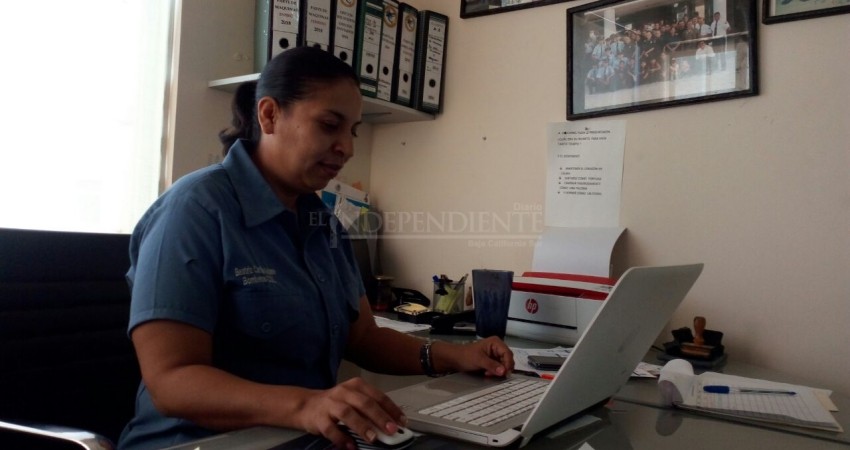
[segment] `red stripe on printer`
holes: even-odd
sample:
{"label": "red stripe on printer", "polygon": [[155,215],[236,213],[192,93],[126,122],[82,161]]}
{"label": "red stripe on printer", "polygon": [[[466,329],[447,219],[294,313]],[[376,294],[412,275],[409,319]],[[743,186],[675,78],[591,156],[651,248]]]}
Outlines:
{"label": "red stripe on printer", "polygon": [[535,294],[545,294],[574,297],[591,300],[605,300],[607,297],[607,293],[590,291],[574,288],[559,286],[552,286],[517,282],[512,283],[512,290],[519,291]]}
{"label": "red stripe on printer", "polygon": [[522,277],[531,277],[553,279],[575,281],[593,283],[604,284],[612,286],[616,283],[615,279],[604,277],[584,275],[560,273],[540,272],[525,272]]}
{"label": "red stripe on printer", "polygon": [[515,290],[524,292],[557,295],[593,300],[603,300],[607,298],[607,292],[600,292],[596,290],[583,289],[582,287],[572,286],[562,286],[531,282],[527,279],[545,279],[561,281],[572,281],[578,283],[594,284],[608,286],[612,286],[617,282],[614,279],[605,277],[573,274],[544,272],[525,272],[522,277],[527,280],[514,280],[512,287]]}

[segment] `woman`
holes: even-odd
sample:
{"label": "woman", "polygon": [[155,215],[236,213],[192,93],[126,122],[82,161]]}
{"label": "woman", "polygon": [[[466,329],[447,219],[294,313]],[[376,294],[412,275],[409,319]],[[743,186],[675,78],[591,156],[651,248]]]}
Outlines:
{"label": "woman", "polygon": [[306,47],[290,50],[270,60],[256,84],[241,86],[234,100],[234,125],[219,136],[229,149],[223,162],[182,177],[146,212],[133,233],[128,278],[133,293],[129,332],[137,352],[143,378],[137,397],[136,415],[124,430],[118,447],[128,449],[166,447],[227,430],[266,425],[300,429],[324,436],[339,448],[354,448],[354,440],[336,425],[341,421],[370,442],[378,431],[393,435],[406,421],[400,408],[381,392],[357,378],[336,384],[338,366],[344,357],[370,370],[395,374],[414,374],[482,370],[488,375],[505,376],[513,369],[512,353],[500,339],[488,339],[464,346],[438,342],[431,346],[418,339],[375,325],[345,232],[314,193],[336,176],[353,153],[353,139],[362,116],[358,79],[351,68],[327,52]]}

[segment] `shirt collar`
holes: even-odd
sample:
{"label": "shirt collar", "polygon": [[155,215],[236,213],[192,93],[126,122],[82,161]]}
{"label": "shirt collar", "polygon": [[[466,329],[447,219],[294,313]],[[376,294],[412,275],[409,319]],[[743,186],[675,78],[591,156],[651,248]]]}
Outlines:
{"label": "shirt collar", "polygon": [[[254,147],[250,141],[239,139],[232,145],[222,163],[230,179],[241,207],[244,221],[247,227],[251,227],[261,224],[286,211],[290,211],[277,197],[250,157]],[[315,212],[320,214],[323,219],[327,219],[332,215],[330,211],[317,195],[313,194],[299,196],[298,205],[300,211],[310,213]]]}

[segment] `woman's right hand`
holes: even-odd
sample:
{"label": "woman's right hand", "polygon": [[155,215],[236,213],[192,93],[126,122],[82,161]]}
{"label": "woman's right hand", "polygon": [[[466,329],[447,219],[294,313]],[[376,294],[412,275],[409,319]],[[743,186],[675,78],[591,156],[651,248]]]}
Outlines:
{"label": "woman's right hand", "polygon": [[265,425],[299,429],[325,437],[339,448],[355,448],[354,440],[336,425],[341,421],[365,439],[373,442],[376,430],[393,435],[406,421],[401,409],[382,392],[359,378],[353,378],[327,390],[312,390],[294,386],[267,385],[245,380],[212,366],[212,335],[200,329],[183,323],[165,320],[153,320],[137,326],[132,333],[144,381],[154,404],[163,415],[184,418],[210,430],[225,431]]}
{"label": "woman's right hand", "polygon": [[401,409],[386,395],[360,378],[352,378],[327,390],[319,391],[307,398],[300,414],[301,428],[312,434],[322,435],[338,448],[356,449],[355,441],[337,425],[342,421],[349,428],[371,443],[375,441],[377,430],[389,435],[396,433],[399,426],[406,426],[406,418]]}

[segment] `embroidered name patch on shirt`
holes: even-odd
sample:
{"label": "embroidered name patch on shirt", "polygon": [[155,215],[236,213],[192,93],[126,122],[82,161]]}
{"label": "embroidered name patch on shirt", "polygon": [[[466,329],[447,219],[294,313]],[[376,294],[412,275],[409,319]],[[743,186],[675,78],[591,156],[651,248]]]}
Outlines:
{"label": "embroidered name patch on shirt", "polygon": [[250,267],[235,268],[234,273],[235,277],[240,278],[244,286],[264,283],[277,284],[275,279],[276,271],[275,269],[256,266],[248,266]]}

